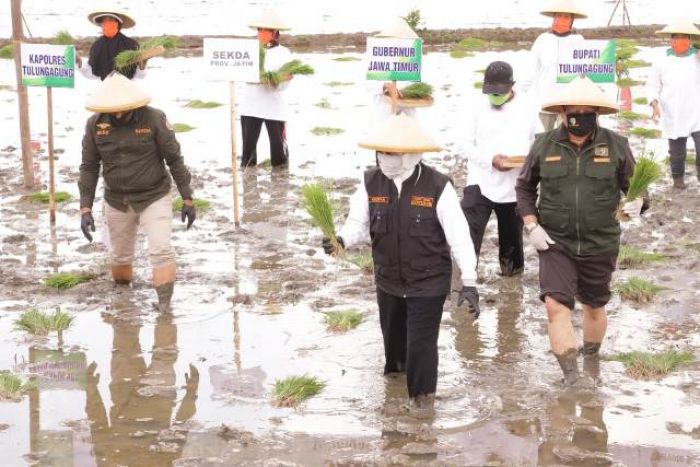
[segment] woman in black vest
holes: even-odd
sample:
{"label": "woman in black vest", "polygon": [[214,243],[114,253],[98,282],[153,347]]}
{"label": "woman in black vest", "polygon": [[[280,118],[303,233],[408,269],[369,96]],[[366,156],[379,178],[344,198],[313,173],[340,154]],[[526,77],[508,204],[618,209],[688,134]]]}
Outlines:
{"label": "woman in black vest", "polygon": [[[438,355],[437,341],[444,302],[451,289],[452,256],[460,268],[463,286],[459,295],[458,306],[467,301],[471,313],[478,317],[479,309],[476,285],[476,259],[466,219],[462,213],[457,195],[448,177],[422,163],[422,153],[441,151],[432,138],[421,129],[413,118],[400,114],[389,117],[385,124],[368,136],[360,146],[377,151],[379,166],[367,170],[350,201],[350,212],[338,238],[340,244],[349,248],[371,237],[377,296],[385,353],[384,374],[406,372],[411,407],[432,408],[437,381]],[[323,248],[327,254],[334,254],[334,248],[328,239],[324,239]]]}

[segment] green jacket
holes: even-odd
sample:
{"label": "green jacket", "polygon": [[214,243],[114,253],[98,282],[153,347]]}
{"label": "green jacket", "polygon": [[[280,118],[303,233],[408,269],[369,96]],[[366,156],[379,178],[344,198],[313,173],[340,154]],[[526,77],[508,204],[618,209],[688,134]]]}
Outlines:
{"label": "green jacket", "polygon": [[171,185],[171,178],[166,169],[166,163],[183,199],[193,197],[190,185],[191,176],[186,166],[173,130],[162,111],[149,107],[142,107],[127,114],[121,121],[108,114],[96,114],[88,119],[83,140],[82,159],[79,182],[81,208],[92,208],[101,165],[104,182],[104,199],[111,207],[126,212],[129,205],[137,212],[141,212],[152,203],[169,193]]}
{"label": "green jacket", "polygon": [[539,135],[535,140],[516,184],[516,193],[519,211],[522,216],[537,215],[540,223],[554,241],[576,256],[605,255],[617,255],[619,250],[620,228],[616,215],[622,193],[626,193],[635,163],[627,139],[607,129],[599,128],[593,138],[580,149],[569,142],[566,129],[560,128]]}

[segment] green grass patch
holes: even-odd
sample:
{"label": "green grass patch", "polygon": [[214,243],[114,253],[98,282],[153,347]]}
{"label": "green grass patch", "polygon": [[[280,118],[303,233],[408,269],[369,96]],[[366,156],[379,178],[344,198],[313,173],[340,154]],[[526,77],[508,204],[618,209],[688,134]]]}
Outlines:
{"label": "green grass patch", "polygon": [[291,407],[320,393],[327,384],[307,374],[299,376],[292,376],[282,379],[276,379],[273,393],[274,397],[274,401],[277,406],[284,407]]}
{"label": "green grass patch", "polygon": [[484,84],[483,81],[478,81],[473,83],[473,87],[476,89],[482,89]]}
{"label": "green grass patch", "polygon": [[463,50],[453,50],[449,53],[450,57],[456,59],[460,59],[474,56],[475,55],[471,52]]}
{"label": "green grass patch", "polygon": [[617,80],[617,86],[621,88],[627,87],[631,87],[643,85],[646,83],[643,81],[636,80],[629,78],[621,78]]}
{"label": "green grass patch", "polygon": [[48,314],[35,309],[31,309],[22,313],[18,319],[14,321],[14,329],[20,331],[26,332],[36,336],[45,336],[52,332],[58,332],[59,334],[68,329],[72,325],[74,317],[57,309],[53,314]]}
{"label": "green grass patch", "polygon": [[60,30],[54,38],[53,43],[57,45],[73,45],[75,42],[75,40],[71,34],[66,30]]}
{"label": "green grass patch", "polygon": [[66,289],[71,288],[85,282],[92,280],[94,276],[89,274],[61,273],[48,276],[44,279],[44,284],[48,287],[60,289]]}
{"label": "green grass patch", "polygon": [[616,287],[617,292],[618,292],[623,300],[627,300],[642,304],[652,302],[658,293],[666,289],[639,277],[630,277],[629,279],[623,282]]}
{"label": "green grass patch", "polygon": [[196,109],[209,109],[219,107],[223,105],[221,103],[213,101],[204,101],[197,99],[195,100],[191,100],[184,106],[186,107]]}
{"label": "green grass patch", "polygon": [[[198,212],[203,212],[209,210],[211,207],[211,202],[205,199],[197,198],[192,200],[194,206]],[[173,200],[172,205],[173,212],[177,212],[177,213],[181,212],[182,208],[184,204],[181,197],[177,197],[177,198]]]}
{"label": "green grass patch", "polygon": [[355,84],[354,82],[347,82],[335,81],[332,81],[323,83],[325,86],[334,87],[349,86]]}
{"label": "green grass patch", "polygon": [[328,127],[315,127],[309,131],[316,136],[333,136],[338,135],[344,132],[345,130],[340,128]]}
{"label": "green grass patch", "polygon": [[332,109],[330,101],[326,98],[325,97],[315,104],[314,105],[322,109]]}
{"label": "green grass patch", "polygon": [[623,245],[620,249],[618,256],[618,266],[625,268],[636,268],[650,263],[664,260],[666,257],[661,254],[647,252],[635,246]]}
{"label": "green grass patch", "polygon": [[626,68],[641,68],[650,67],[652,64],[649,62],[642,60],[627,60],[625,63]]}
{"label": "green grass patch", "polygon": [[339,57],[336,57],[332,59],[333,61],[342,62],[348,62],[361,61],[361,58],[360,58],[353,56],[343,56]]}
{"label": "green grass patch", "polygon": [[328,331],[340,333],[346,332],[355,328],[362,322],[363,318],[362,313],[356,310],[347,310],[349,311],[329,312],[325,312],[325,321]]}
{"label": "green grass patch", "polygon": [[9,372],[3,371],[5,372],[0,372],[0,399],[11,400],[19,400],[27,392],[35,388],[37,386],[31,381],[24,382],[17,376]]}
{"label": "green grass patch", "polygon": [[191,131],[197,128],[184,123],[175,123],[172,125],[174,133],[182,133]]}
{"label": "green grass patch", "polygon": [[458,42],[454,47],[459,50],[474,51],[483,51],[487,46],[488,42],[484,40],[478,38],[470,37],[466,37]]}
{"label": "green grass patch", "polygon": [[631,111],[620,111],[618,115],[619,115],[620,118],[625,119],[630,121],[641,120],[645,120],[650,118],[649,116]]}
{"label": "green grass patch", "polygon": [[629,133],[631,135],[647,139],[660,139],[662,134],[661,130],[655,129],[651,129],[639,127],[635,127],[630,130]]}
{"label": "green grass patch", "polygon": [[432,97],[433,92],[433,88],[430,84],[422,82],[417,82],[409,85],[400,90],[403,98],[410,99],[426,99]]}
{"label": "green grass patch", "polygon": [[638,351],[616,354],[608,357],[608,360],[622,362],[626,369],[626,374],[635,379],[653,380],[662,378],[675,370],[680,366],[694,362],[694,356],[691,352],[685,351],[681,352],[671,349],[655,353]]}
{"label": "green grass patch", "polygon": [[[49,192],[36,192],[22,198],[32,202],[49,204]],[[73,197],[71,194],[63,191],[55,192],[55,197],[56,203],[60,203],[70,201]]]}
{"label": "green grass patch", "polygon": [[348,262],[349,261],[359,267],[365,272],[370,273],[374,273],[374,265],[373,258],[370,252],[365,254],[361,254],[352,256],[348,258]]}
{"label": "green grass patch", "polygon": [[648,105],[648,99],[645,97],[640,97],[633,99],[633,103],[635,104],[642,105]]}
{"label": "green grass patch", "polygon": [[0,48],[0,59],[12,59],[13,57],[13,45],[10,43]]}

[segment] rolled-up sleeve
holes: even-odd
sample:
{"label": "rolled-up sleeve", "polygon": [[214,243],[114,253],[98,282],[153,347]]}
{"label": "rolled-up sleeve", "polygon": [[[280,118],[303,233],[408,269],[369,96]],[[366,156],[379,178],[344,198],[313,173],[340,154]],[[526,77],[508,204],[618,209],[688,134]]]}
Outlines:
{"label": "rolled-up sleeve", "polygon": [[363,180],[358,185],[355,193],[351,196],[350,201],[349,213],[343,226],[337,234],[342,238],[346,248],[350,248],[358,244],[369,240],[369,208],[367,191]]}
{"label": "rolled-up sleeve", "polygon": [[462,282],[464,286],[476,286],[477,273],[476,268],[477,262],[474,247],[472,242],[468,224],[462,210],[455,190],[450,182],[445,187],[437,203],[436,208],[437,216],[444,233],[452,255],[460,270]]}
{"label": "rolled-up sleeve", "polygon": [[535,152],[534,144],[529,153],[518,177],[515,188],[516,193],[517,207],[521,217],[529,215],[537,215],[537,209],[538,187],[540,180],[540,174],[537,154]]}

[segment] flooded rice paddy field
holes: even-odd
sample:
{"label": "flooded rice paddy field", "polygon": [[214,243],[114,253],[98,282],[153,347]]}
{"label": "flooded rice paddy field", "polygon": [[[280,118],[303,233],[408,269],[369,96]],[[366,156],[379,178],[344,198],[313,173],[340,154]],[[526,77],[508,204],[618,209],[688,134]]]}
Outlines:
{"label": "flooded rice paddy field", "polygon": [[[516,466],[553,465],[700,466],[700,365],[693,363],[658,381],[638,381],[626,376],[622,363],[604,360],[584,369],[598,381],[593,391],[573,392],[562,389],[558,365],[548,349],[546,313],[538,299],[537,256],[528,246],[525,275],[517,280],[498,277],[495,224],[489,227],[480,266],[482,313],[477,323],[451,300],[446,303],[440,338],[440,369],[434,418],[418,418],[406,412],[405,380],[381,376],[383,354],[372,276],[349,262],[326,257],[320,248],[320,234],[299,206],[299,187],[320,178],[329,184],[342,213],[363,169],[373,163],[373,154],[357,148],[356,141],[375,119],[359,62],[336,62],[330,54],[308,54],[300,57],[318,70],[314,77],[295,80],[289,90],[291,166],[288,172],[259,167],[241,174],[241,227],[233,227],[227,85],[204,82],[200,59],[153,60],[144,86],[154,94],[153,105],[166,111],[172,123],[185,123],[196,128],[178,136],[193,174],[196,195],[213,203],[189,232],[175,219],[174,242],[178,252],[178,279],[172,315],[155,313],[143,238],[133,288],[117,287],[109,279],[106,231],[100,220],[95,243],[87,244],[80,231],[77,180],[82,132],[87,115],[81,104],[94,83],[79,80],[76,89],[55,91],[58,188],[77,197],[60,205],[55,229],[50,227],[46,207],[23,201],[11,63],[0,59],[0,82],[11,86],[0,91],[0,217],[0,367],[35,379],[38,386],[18,402],[0,402],[0,439],[5,465],[180,465],[465,465]],[[700,357],[700,283],[699,188],[693,177],[686,192],[672,192],[668,175],[653,190],[653,206],[643,221],[626,227],[622,242],[664,254],[666,259],[643,268],[618,270],[614,283],[637,274],[667,288],[650,304],[638,305],[613,297],[603,355],[634,350],[684,349]],[[434,52],[425,57],[426,80],[436,87],[436,106],[419,110],[418,117],[447,148],[426,160],[453,177],[459,187],[466,183],[464,156],[460,151],[461,116],[480,69],[497,57],[511,61],[518,72],[526,69],[525,52],[508,52],[458,60]],[[19,314],[31,307],[50,312],[58,307],[76,317],[63,338],[33,338],[12,329]],[[321,393],[295,409],[275,407],[270,398],[275,379],[307,373],[328,383]],[[341,335],[326,331],[325,311],[359,310],[365,318],[358,328]],[[78,271],[97,275],[89,282],[59,293],[42,285],[48,274]],[[45,147],[44,90],[30,90],[33,136]],[[197,110],[183,107],[190,98],[225,103],[219,108]],[[316,126],[345,129],[337,136],[316,136],[309,131]],[[665,141],[648,139],[643,146],[665,158]],[[605,125],[625,130],[630,124],[607,117]],[[643,81],[650,69],[639,68],[632,76]],[[644,106],[634,106],[637,112],[650,113]],[[631,139],[637,152],[643,141]],[[634,126],[655,127],[649,120]],[[266,154],[263,134],[259,153]],[[644,94],[635,86],[633,98]]]}

